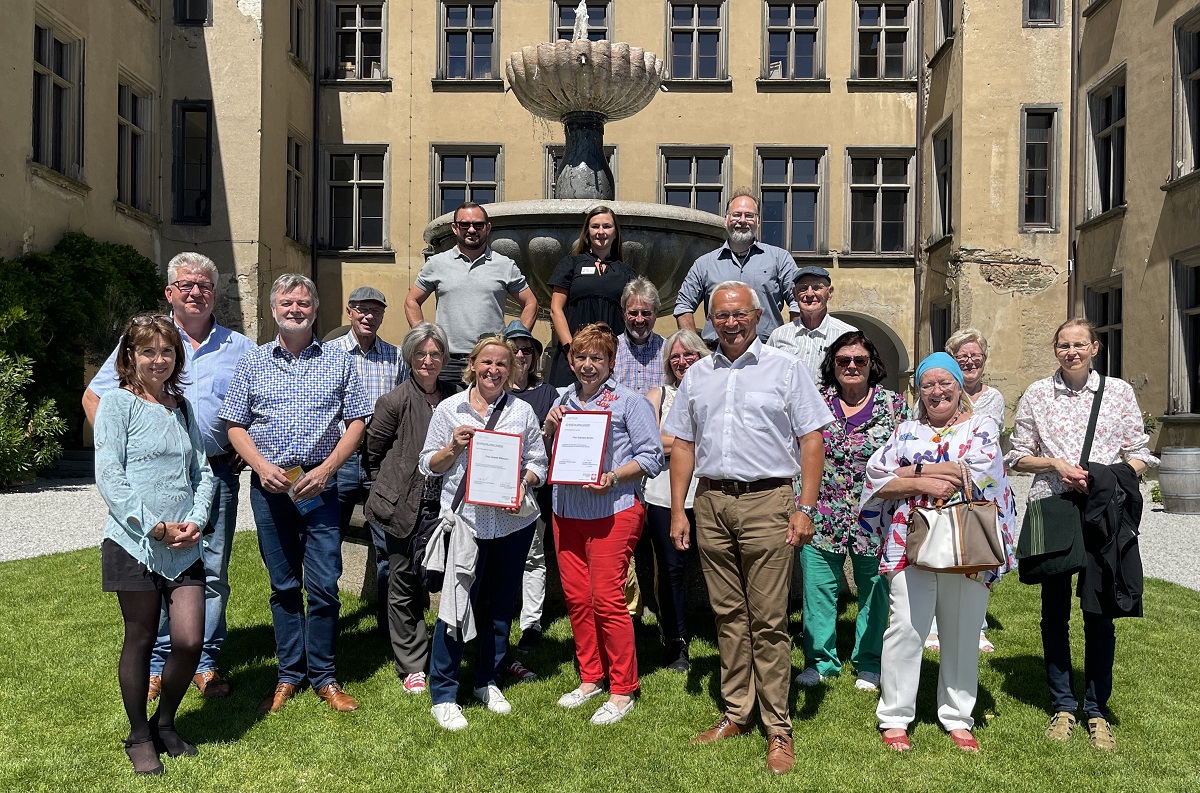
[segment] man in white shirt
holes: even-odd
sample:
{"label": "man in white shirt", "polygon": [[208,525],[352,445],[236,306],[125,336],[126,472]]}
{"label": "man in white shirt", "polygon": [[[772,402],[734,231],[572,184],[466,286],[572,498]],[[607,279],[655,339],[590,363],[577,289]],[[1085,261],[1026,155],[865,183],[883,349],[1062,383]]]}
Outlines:
{"label": "man in white shirt", "polygon": [[[714,726],[691,742],[709,743],[751,731],[756,708],[768,737],[767,769],[774,773],[784,774],[794,766],[789,699],[791,663],[788,624],[788,590],[796,547],[811,541],[824,450],[821,429],[834,419],[802,363],[795,356],[766,346],[757,337],[757,324],[763,308],[756,292],[744,282],[727,281],[714,288],[708,314],[718,335],[719,349],[690,368],[681,383],[662,432],[676,436],[671,452],[672,540],[681,551],[688,547],[689,526],[683,503],[694,471],[699,479],[694,501],[697,540],[716,623],[725,713]],[[791,481],[801,471],[804,485],[797,508]]]}
{"label": "man in white shirt", "polygon": [[790,352],[800,358],[809,371],[814,381],[819,381],[820,366],[826,351],[838,337],[857,328],[830,315],[828,311],[828,303],[834,291],[829,272],[824,268],[817,266],[805,266],[798,271],[793,290],[794,298],[799,307],[799,314],[790,322],[776,328],[767,340],[768,345]]}

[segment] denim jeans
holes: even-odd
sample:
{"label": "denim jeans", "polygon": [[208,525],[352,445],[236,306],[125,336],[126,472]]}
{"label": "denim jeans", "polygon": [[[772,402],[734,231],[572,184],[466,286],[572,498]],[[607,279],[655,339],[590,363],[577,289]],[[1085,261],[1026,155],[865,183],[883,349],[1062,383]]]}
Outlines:
{"label": "denim jeans", "polygon": [[[203,528],[202,545],[202,560],[206,576],[204,641],[196,672],[200,673],[216,669],[218,655],[227,633],[226,609],[230,592],[228,571],[239,501],[240,480],[229,468],[226,458],[212,464],[215,481],[214,499],[208,525]],[[167,612],[164,607],[161,611],[158,634],[151,658],[151,675],[161,675],[171,647]]]}
{"label": "denim jeans", "polygon": [[278,661],[278,681],[300,685],[305,678],[315,690],[336,679],[334,662],[340,607],[338,581],[342,571],[341,538],[338,522],[337,485],[331,482],[321,496],[324,503],[302,516],[289,495],[272,493],[262,488],[259,478],[255,474],[251,480],[251,504],[255,519],[261,556],[267,569],[272,589],[270,601]]}
{"label": "denim jeans", "polygon": [[[1065,574],[1051,577],[1041,585],[1041,629],[1047,679],[1052,701],[1052,711],[1075,713],[1078,707],[1074,686],[1069,633],[1069,622],[1075,598],[1072,589],[1072,575]],[[1084,713],[1086,718],[1109,718],[1107,703],[1112,691],[1115,648],[1115,631],[1112,619],[1099,614],[1083,612],[1084,638],[1084,672],[1085,688]]]}
{"label": "denim jeans", "polygon": [[[361,454],[355,451],[338,470],[336,477],[338,492],[339,514],[339,526],[344,535],[349,527],[355,505],[365,501],[369,493],[372,483],[366,476],[361,464]],[[372,523],[367,523],[375,552],[376,566],[377,602],[377,620],[379,629],[386,634],[388,630],[387,592],[389,579],[388,544],[386,534],[381,528]]]}
{"label": "denim jeans", "polygon": [[[528,526],[504,537],[490,540],[478,540],[478,560],[471,595],[479,642],[474,673],[474,688],[481,688],[495,681],[507,651],[516,595],[521,585],[524,564],[532,542],[536,522],[531,522]],[[438,620],[434,632],[431,657],[429,685],[432,704],[454,702],[457,696],[459,668],[465,643],[448,635],[444,621]]]}

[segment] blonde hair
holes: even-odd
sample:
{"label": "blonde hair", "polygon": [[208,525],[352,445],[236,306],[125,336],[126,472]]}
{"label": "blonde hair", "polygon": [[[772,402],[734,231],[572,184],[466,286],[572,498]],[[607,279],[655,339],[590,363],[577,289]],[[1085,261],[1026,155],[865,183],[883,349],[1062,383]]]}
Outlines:
{"label": "blonde hair", "polygon": [[462,375],[462,381],[469,386],[475,383],[475,374],[473,369],[476,359],[487,346],[500,346],[507,350],[509,358],[509,372],[505,384],[505,390],[511,389],[515,375],[515,351],[513,345],[499,333],[483,336],[478,340],[469,355],[469,362]]}
{"label": "blonde hair", "polygon": [[1087,320],[1081,317],[1074,317],[1063,322],[1055,331],[1053,336],[1052,345],[1057,345],[1060,333],[1064,330],[1070,327],[1081,327],[1087,330],[1091,342],[1095,343],[1099,341],[1094,325]]}
{"label": "blonde hair", "polygon": [[945,344],[944,350],[953,357],[962,346],[967,343],[973,342],[979,346],[985,359],[988,357],[988,343],[980,331],[974,328],[965,328],[957,331],[948,338]]}
{"label": "blonde hair", "polygon": [[669,361],[673,347],[677,342],[682,344],[686,350],[698,353],[701,358],[711,354],[711,351],[697,332],[687,329],[679,329],[668,337],[664,343],[661,356],[664,373],[664,383],[670,386],[677,386],[680,382],[676,377]]}

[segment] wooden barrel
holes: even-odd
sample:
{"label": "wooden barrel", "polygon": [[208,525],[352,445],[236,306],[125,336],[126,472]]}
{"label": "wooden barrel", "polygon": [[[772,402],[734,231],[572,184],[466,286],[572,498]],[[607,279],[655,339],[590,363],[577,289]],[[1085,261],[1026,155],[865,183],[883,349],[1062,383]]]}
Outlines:
{"label": "wooden barrel", "polygon": [[1164,508],[1167,513],[1188,514],[1200,514],[1200,447],[1165,447],[1162,451],[1159,472],[1159,484]]}

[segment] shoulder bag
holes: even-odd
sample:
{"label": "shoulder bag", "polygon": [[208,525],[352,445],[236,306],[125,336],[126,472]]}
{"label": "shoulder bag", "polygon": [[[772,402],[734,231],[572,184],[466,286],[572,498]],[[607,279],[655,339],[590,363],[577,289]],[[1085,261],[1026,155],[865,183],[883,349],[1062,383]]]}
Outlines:
{"label": "shoulder bag", "polygon": [[962,483],[963,501],[942,506],[915,507],[910,511],[906,545],[906,555],[910,564],[918,568],[940,573],[970,574],[1000,567],[1005,563],[1005,550],[998,519],[998,507],[996,503],[985,499],[973,500],[967,464],[959,460]]}

